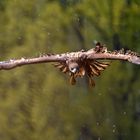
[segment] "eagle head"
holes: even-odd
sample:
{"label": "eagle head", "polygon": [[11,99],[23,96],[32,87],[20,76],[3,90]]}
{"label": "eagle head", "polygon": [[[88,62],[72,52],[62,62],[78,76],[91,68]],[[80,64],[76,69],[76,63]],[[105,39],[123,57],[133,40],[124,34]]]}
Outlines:
{"label": "eagle head", "polygon": [[69,71],[73,73],[77,73],[79,71],[79,67],[78,63],[74,62],[70,62],[68,66],[69,67]]}

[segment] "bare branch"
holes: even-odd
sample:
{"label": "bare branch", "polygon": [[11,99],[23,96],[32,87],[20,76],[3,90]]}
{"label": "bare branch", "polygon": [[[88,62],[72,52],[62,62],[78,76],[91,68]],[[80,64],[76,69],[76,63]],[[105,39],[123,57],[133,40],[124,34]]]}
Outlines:
{"label": "bare branch", "polygon": [[60,62],[65,61],[65,57],[60,55],[43,55],[45,56],[41,56],[33,58],[27,58],[15,59],[11,59],[8,61],[1,61],[0,64],[0,70],[9,70],[20,66],[32,64],[44,63],[53,62]]}
{"label": "bare branch", "polygon": [[98,60],[99,59],[114,60],[120,60],[127,61],[134,64],[140,65],[140,57],[135,55],[124,54],[120,54],[106,53],[98,53],[96,54],[89,54],[87,58],[92,60],[93,59]]}
{"label": "bare branch", "polygon": [[44,63],[53,62],[67,63],[68,65],[67,61],[81,61],[83,63],[88,60],[102,60],[100,59],[109,60],[121,60],[128,61],[132,63],[140,65],[140,58],[135,52],[129,51],[125,53],[121,51],[123,50],[118,51],[108,52],[106,47],[100,46],[100,44],[99,43],[96,47],[87,51],[83,51],[74,52],[59,54],[49,54],[33,58],[26,58],[16,59],[12,59],[8,61],[1,61],[0,64],[0,70],[9,70],[20,66],[32,64]]}

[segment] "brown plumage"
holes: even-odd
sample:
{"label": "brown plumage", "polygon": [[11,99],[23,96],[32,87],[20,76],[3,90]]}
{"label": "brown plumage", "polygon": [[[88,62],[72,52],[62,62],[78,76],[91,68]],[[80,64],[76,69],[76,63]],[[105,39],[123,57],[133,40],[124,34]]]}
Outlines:
{"label": "brown plumage", "polygon": [[70,76],[70,77],[69,81],[71,85],[75,85],[76,84],[76,80],[75,77],[76,79],[75,74],[72,73]]}
{"label": "brown plumage", "polygon": [[[75,71],[77,72],[72,72],[70,71],[68,65],[67,67],[66,63],[57,63],[53,65],[59,69],[64,73],[65,73],[69,72],[70,78],[70,84],[75,85],[76,83],[76,78],[79,77],[83,77],[85,75],[88,77],[89,81],[89,85],[91,86],[95,86],[95,83],[93,79],[94,76],[98,76],[102,73],[100,72],[106,69],[105,68],[109,66],[110,63],[108,62],[104,62],[93,60],[95,61],[88,60],[85,62],[84,63],[79,61],[78,63],[77,61],[78,67],[79,65],[78,70]],[[75,66],[75,61],[73,65],[73,63],[70,64],[73,66]]]}
{"label": "brown plumage", "polygon": [[93,79],[94,76],[98,76],[102,73],[100,72],[106,69],[105,68],[109,66],[109,62],[105,62],[93,61],[87,61],[86,68],[85,66],[86,71],[89,81],[89,85],[91,86],[95,86],[95,83]]}
{"label": "brown plumage", "polygon": [[69,71],[68,66],[64,63],[54,63],[56,64],[52,64],[57,68],[60,69],[61,72],[66,73]]}

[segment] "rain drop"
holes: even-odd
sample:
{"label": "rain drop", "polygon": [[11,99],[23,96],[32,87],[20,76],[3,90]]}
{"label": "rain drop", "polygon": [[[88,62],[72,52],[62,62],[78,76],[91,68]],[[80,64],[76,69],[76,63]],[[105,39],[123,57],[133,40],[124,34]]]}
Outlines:
{"label": "rain drop", "polygon": [[112,132],[115,133],[115,129],[114,128]]}
{"label": "rain drop", "polygon": [[115,128],[116,126],[114,123],[112,127]]}
{"label": "rain drop", "polygon": [[123,114],[126,115],[126,112],[124,110]]}
{"label": "rain drop", "polygon": [[96,124],[98,127],[100,125],[98,121]]}

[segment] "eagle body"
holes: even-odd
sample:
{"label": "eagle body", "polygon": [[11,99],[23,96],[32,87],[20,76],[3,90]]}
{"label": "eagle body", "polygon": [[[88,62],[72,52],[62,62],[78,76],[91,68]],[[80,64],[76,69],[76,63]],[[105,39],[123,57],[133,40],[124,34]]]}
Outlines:
{"label": "eagle body", "polygon": [[[55,64],[54,63],[55,67],[59,68],[62,72],[66,73],[68,72],[70,76],[70,80],[69,80],[72,85],[74,85],[76,82],[76,78],[78,77],[82,77],[86,75],[88,77],[89,81],[89,85],[91,86],[95,86],[95,83],[93,79],[94,76],[99,76],[101,72],[101,71],[105,70],[106,67],[109,66],[109,62],[102,62],[94,60],[90,60],[86,58],[88,57],[82,53],[84,51],[81,51],[77,52],[73,52],[69,54],[66,54],[70,56],[68,60],[64,62],[60,62]],[[88,51],[89,53],[94,50],[92,49]]]}

